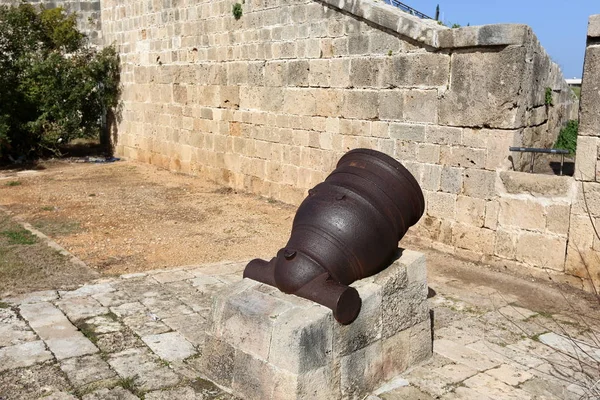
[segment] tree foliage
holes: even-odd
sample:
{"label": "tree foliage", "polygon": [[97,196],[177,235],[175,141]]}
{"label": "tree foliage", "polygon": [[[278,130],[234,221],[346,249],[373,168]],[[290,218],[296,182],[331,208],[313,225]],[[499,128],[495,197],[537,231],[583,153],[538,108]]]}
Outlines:
{"label": "tree foliage", "polygon": [[119,94],[119,58],[113,45],[99,50],[88,44],[86,36],[77,30],[76,14],[70,14],[61,8],[48,9],[38,8],[28,4],[21,4],[17,6],[0,6],[0,159],[10,157],[36,157],[48,150],[55,151],[59,142],[67,142],[76,138],[100,136],[103,128],[103,119],[107,111],[117,109]]}

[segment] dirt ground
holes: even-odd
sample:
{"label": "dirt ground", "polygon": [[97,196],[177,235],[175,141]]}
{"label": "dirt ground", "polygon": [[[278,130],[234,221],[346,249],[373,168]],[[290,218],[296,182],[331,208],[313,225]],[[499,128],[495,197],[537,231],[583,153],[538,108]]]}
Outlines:
{"label": "dirt ground", "polygon": [[295,208],[284,204],[229,190],[200,178],[171,173],[145,164],[123,161],[110,164],[75,163],[55,161],[43,163],[39,170],[18,172],[13,170],[0,171],[0,205],[46,234],[95,270],[104,274],[119,274],[160,268],[229,260],[234,261],[273,256],[288,238]]}
{"label": "dirt ground", "polygon": [[[91,271],[84,271],[66,263],[63,258],[35,255],[26,257],[34,266],[14,268],[4,274],[0,262],[0,280],[7,282],[0,286],[0,295],[8,288],[14,293],[43,288],[48,289],[80,283],[93,276],[122,274],[147,270],[224,261],[242,261],[257,257],[270,258],[287,242],[296,207],[223,188],[202,178],[176,174],[145,164],[126,161],[108,164],[70,163],[61,161],[43,163],[40,170],[28,171],[0,170],[0,205],[9,210],[16,218],[30,223],[91,267]],[[461,260],[450,254],[441,253],[419,246],[417,241],[406,239],[400,245],[426,253],[430,281],[459,297],[469,296],[472,288],[490,284],[513,299],[516,304],[535,310],[564,309],[565,304],[578,303],[585,297],[588,311],[597,306],[597,300],[571,288],[558,289],[557,285],[526,276],[513,276],[505,272]]]}

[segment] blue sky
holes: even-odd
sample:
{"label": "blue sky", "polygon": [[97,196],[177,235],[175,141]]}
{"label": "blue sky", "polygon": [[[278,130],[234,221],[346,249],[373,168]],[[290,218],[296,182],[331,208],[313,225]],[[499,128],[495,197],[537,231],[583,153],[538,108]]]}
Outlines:
{"label": "blue sky", "polygon": [[554,61],[559,64],[566,78],[581,78],[585,48],[588,16],[600,13],[600,0],[578,0],[566,1],[550,0],[546,1],[534,0],[505,0],[501,1],[477,0],[401,0],[406,4],[434,18],[436,5],[440,4],[441,16],[446,24],[458,23],[462,25],[479,25],[497,23],[522,23],[531,26],[540,41]]}

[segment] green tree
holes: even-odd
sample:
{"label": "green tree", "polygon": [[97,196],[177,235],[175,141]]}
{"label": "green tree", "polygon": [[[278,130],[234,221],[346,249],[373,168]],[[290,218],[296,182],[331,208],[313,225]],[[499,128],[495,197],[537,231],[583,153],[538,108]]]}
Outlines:
{"label": "green tree", "polygon": [[70,14],[61,8],[48,9],[38,8],[27,3],[16,6],[0,6],[0,160],[12,156],[37,157],[45,151],[56,152],[58,141],[67,142],[75,138],[99,136],[103,128],[102,123],[104,114],[117,109],[119,95],[119,58],[114,46],[110,46],[100,50],[88,45],[86,36],[76,29],[76,14]]}

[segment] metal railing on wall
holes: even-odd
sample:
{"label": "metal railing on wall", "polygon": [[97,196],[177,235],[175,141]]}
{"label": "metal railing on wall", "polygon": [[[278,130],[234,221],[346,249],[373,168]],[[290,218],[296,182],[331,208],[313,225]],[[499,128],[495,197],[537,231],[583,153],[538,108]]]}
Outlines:
{"label": "metal railing on wall", "polygon": [[399,1],[393,0],[384,0],[384,3],[392,5],[410,14],[418,17],[424,19],[434,19],[421,12]]}

